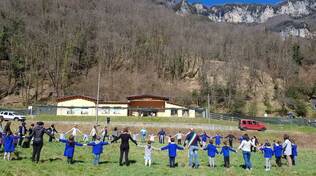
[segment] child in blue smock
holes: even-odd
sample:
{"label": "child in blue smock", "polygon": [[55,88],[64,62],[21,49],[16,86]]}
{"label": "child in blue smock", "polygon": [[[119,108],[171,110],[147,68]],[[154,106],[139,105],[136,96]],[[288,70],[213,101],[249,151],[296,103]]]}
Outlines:
{"label": "child in blue smock", "polygon": [[210,135],[209,137],[205,131],[200,135],[202,142],[203,148],[206,146],[208,138],[210,138]]}
{"label": "child in blue smock", "polygon": [[221,143],[221,138],[224,138],[217,133],[213,138],[215,138],[215,143],[218,147]]}
{"label": "child in blue smock", "polygon": [[71,135],[68,140],[59,139],[60,142],[65,143],[65,145],[64,156],[67,157],[67,163],[69,164],[73,164],[73,157],[75,149],[75,146],[83,146],[83,144],[75,142],[74,137],[75,136]]}
{"label": "child in blue smock", "polygon": [[91,142],[86,145],[91,146],[92,146],[92,152],[94,155],[94,159],[93,163],[94,165],[98,165],[99,164],[100,156],[103,152],[104,145],[108,145],[109,143],[105,141],[104,142],[100,141],[102,137],[98,136],[96,137],[96,141]]}
{"label": "child in blue smock", "polygon": [[209,163],[210,167],[214,167],[213,168],[215,167],[215,158],[216,154],[220,153],[218,152],[216,146],[213,145],[213,140],[210,140],[209,143],[203,150],[207,150],[208,151]]}
{"label": "child in blue smock", "polygon": [[271,147],[271,145],[268,141],[264,146],[259,149],[262,150],[264,154],[265,162],[265,169],[266,171],[270,171],[271,169],[271,159],[273,155],[274,152],[273,151]]}
{"label": "child in blue smock", "polygon": [[3,143],[4,147],[4,160],[7,159],[7,160],[11,160],[11,152],[12,154],[15,150],[15,148],[14,141],[20,138],[18,136],[14,136],[11,131],[7,131],[7,132],[2,134]]}
{"label": "child in blue smock", "polygon": [[278,167],[281,167],[282,166],[281,157],[282,159],[283,149],[281,141],[276,142],[278,143],[274,143],[273,147],[274,155],[276,159],[276,163]]}
{"label": "child in blue smock", "polygon": [[298,154],[297,149],[297,145],[295,143],[294,139],[291,140],[292,144],[292,156],[291,154],[292,161],[292,165],[295,165],[296,163],[297,156]]}
{"label": "child in blue smock", "polygon": [[161,150],[168,150],[169,154],[169,160],[170,168],[174,168],[175,166],[175,159],[177,155],[177,150],[181,150],[185,149],[183,147],[179,146],[173,142],[176,140],[173,138],[171,138],[171,143],[170,143],[166,146],[162,147]]}
{"label": "child in blue smock", "polygon": [[225,141],[221,151],[220,154],[223,154],[224,160],[224,167],[229,168],[230,166],[230,151],[235,152],[236,154],[236,150],[233,149],[229,146],[228,146],[226,141]]}

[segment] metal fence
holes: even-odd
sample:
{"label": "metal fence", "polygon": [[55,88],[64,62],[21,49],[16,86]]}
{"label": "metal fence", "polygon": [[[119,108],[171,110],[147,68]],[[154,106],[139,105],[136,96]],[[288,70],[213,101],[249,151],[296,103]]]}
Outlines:
{"label": "metal fence", "polygon": [[309,119],[305,118],[298,118],[280,117],[254,117],[243,115],[224,114],[214,113],[210,113],[209,115],[211,119],[225,120],[236,121],[240,120],[241,119],[250,119],[260,121],[266,123],[282,125],[285,124],[308,125],[315,126],[316,128],[316,121],[314,120]]}
{"label": "metal fence", "polygon": [[[254,117],[243,115],[229,114],[213,113],[209,113],[209,118],[212,119],[222,120],[233,121],[237,121],[240,119],[251,119],[263,122],[265,123],[282,125],[287,124],[303,125],[308,126],[312,126],[316,127],[316,120],[314,119],[300,118],[278,117]],[[57,113],[57,106],[33,106],[31,112],[29,109],[25,108],[0,108],[0,111],[13,111],[19,114],[26,115],[56,115]],[[193,108],[195,111],[195,117],[200,118],[208,118],[207,114],[206,109],[202,108]],[[137,110],[142,111],[150,110],[152,109],[140,108],[115,108],[117,109],[121,109],[137,111]],[[179,110],[175,108],[167,108],[165,109],[158,109],[161,110]],[[99,107],[98,109],[100,110],[109,109],[109,107]],[[81,107],[71,107],[74,108],[83,108]],[[96,107],[87,107],[89,108],[94,108]]]}
{"label": "metal fence", "polygon": [[[67,109],[71,110],[80,109],[96,109],[96,107],[94,106],[87,106],[83,107],[79,106],[59,106],[41,105],[39,106],[34,106],[33,105],[32,110],[24,108],[19,108],[21,109],[15,108],[16,109],[8,108],[0,108],[0,111],[13,111],[19,114],[24,115],[56,115],[58,109]],[[103,114],[100,112],[107,111],[120,111],[120,110],[150,112],[157,112],[169,110],[171,111],[178,112],[178,110],[186,111],[190,110],[194,110],[195,114],[195,117],[202,118],[206,118],[206,109],[202,108],[188,108],[190,109],[184,108],[165,108],[161,109],[153,108],[139,108],[119,107],[98,107],[99,115],[101,116],[103,115],[110,116],[112,115]]]}

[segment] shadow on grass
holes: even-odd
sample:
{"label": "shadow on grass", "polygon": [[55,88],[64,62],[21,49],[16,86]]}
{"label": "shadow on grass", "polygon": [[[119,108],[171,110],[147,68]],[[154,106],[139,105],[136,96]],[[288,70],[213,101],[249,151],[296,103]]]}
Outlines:
{"label": "shadow on grass", "polygon": [[49,162],[60,161],[63,159],[61,158],[50,158],[48,159],[39,161],[42,163]]}
{"label": "shadow on grass", "polygon": [[119,163],[116,161],[102,161],[98,163],[101,164],[106,164],[115,163]]}
{"label": "shadow on grass", "polygon": [[17,158],[12,158],[12,160],[20,160],[29,159],[26,157],[15,157]]}
{"label": "shadow on grass", "polygon": [[86,163],[82,160],[74,160],[72,164],[81,163]]}

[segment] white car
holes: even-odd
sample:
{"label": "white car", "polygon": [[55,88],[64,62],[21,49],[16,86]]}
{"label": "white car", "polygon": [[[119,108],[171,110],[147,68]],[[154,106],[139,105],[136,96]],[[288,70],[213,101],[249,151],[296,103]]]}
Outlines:
{"label": "white car", "polygon": [[0,113],[0,117],[1,115],[4,119],[5,120],[12,120],[25,121],[25,116],[21,115],[17,115],[17,114],[11,111],[3,111],[1,112]]}

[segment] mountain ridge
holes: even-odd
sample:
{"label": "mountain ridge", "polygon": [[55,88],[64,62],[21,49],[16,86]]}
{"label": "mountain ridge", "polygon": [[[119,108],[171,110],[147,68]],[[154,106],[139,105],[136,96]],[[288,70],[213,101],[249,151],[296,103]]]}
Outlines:
{"label": "mountain ridge", "polygon": [[280,33],[282,37],[293,36],[305,38],[315,38],[315,31],[311,30],[311,26],[315,25],[315,21],[309,22],[305,22],[305,18],[311,17],[316,14],[316,0],[294,0],[284,1],[276,5],[248,4],[232,4],[218,5],[207,7],[200,3],[195,3],[191,4],[186,0],[166,0],[168,7],[172,7],[176,13],[183,16],[190,15],[195,15],[204,16],[208,18],[211,22],[222,22],[238,24],[266,24],[270,19],[285,16],[289,17],[293,24],[302,23],[301,21],[303,20],[305,25],[295,25],[285,26],[280,24],[276,26],[284,26],[284,28],[274,28],[268,24],[268,28],[272,28],[271,31]]}

